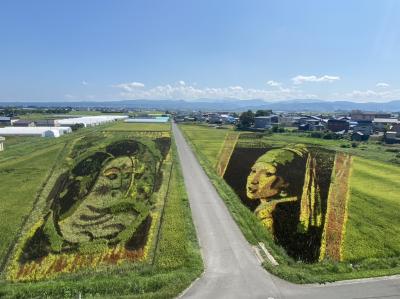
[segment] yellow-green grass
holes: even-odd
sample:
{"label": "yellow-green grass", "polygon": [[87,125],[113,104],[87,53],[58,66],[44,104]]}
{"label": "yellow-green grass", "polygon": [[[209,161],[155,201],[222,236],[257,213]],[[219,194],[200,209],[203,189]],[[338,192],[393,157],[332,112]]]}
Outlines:
{"label": "yellow-green grass", "polygon": [[180,128],[184,133],[191,141],[194,147],[203,154],[207,157],[211,165],[216,165],[218,161],[221,150],[226,136],[228,132],[232,132],[232,130],[226,129],[217,129],[213,127],[194,125],[181,125]]}
{"label": "yellow-green grass", "polygon": [[0,153],[0,166],[3,166],[6,161],[13,161],[13,163],[17,162],[21,158],[29,158],[31,154],[37,154],[37,151],[42,150],[46,151],[50,147],[55,145],[60,144],[60,139],[45,138],[39,137],[7,137],[4,146],[4,151]]}
{"label": "yellow-green grass", "polygon": [[357,261],[368,258],[375,258],[400,256],[400,167],[384,163],[356,157],[354,160],[351,180],[350,183],[350,197],[348,205],[348,218],[346,229],[343,252],[345,260],[353,261]]}
{"label": "yellow-green grass", "polygon": [[170,123],[127,123],[122,121],[118,121],[113,124],[108,126],[105,130],[106,131],[168,131],[172,128],[171,127]]}
{"label": "yellow-green grass", "polygon": [[57,145],[42,151],[39,155],[33,155],[26,157],[22,157],[11,165],[10,163],[4,163],[0,164],[0,201],[1,205],[0,214],[0,261],[2,262],[7,252],[22,224],[24,217],[28,215],[31,210],[36,197],[56,159],[63,146],[61,143]]}
{"label": "yellow-green grass", "polygon": [[187,199],[184,183],[182,176],[180,167],[176,158],[176,153],[174,153],[174,165],[172,171],[169,192],[166,200],[163,218],[163,224],[160,231],[160,237],[156,254],[155,263],[159,269],[176,269],[188,265],[192,265],[199,270],[203,268],[202,261],[198,252],[196,235],[193,229],[193,225],[190,218],[187,214],[191,215],[188,198]]}
{"label": "yellow-green grass", "polygon": [[95,134],[100,131],[107,127],[107,125],[102,125],[102,126],[83,128],[75,132],[69,134],[65,134],[58,138],[29,137],[25,136],[7,136],[4,145],[4,151],[0,153],[0,163],[1,167],[4,163],[15,163],[19,161],[19,159],[26,159],[33,155],[37,155],[41,149],[47,151],[49,147],[55,146],[61,144],[68,144],[72,142],[76,139],[80,137]]}

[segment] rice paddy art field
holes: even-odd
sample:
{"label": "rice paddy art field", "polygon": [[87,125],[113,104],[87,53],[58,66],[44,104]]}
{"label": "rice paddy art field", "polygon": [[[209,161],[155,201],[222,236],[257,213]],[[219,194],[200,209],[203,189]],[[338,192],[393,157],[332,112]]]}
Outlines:
{"label": "rice paddy art field", "polygon": [[[2,187],[0,195],[6,209],[1,208],[3,219],[1,226],[1,257],[3,262],[0,284],[0,297],[20,298],[43,297],[73,297],[79,294],[103,296],[128,295],[134,298],[150,293],[163,297],[173,297],[183,290],[203,269],[178,162],[168,129],[160,136],[150,127],[143,131],[151,133],[138,135],[134,132],[110,132],[101,127],[59,138],[46,152],[37,138],[31,140],[40,147],[37,155],[33,150],[31,159],[21,157],[21,162],[6,161],[7,168],[0,166],[0,179],[9,178],[10,185]],[[18,188],[21,182],[31,189]],[[16,139],[15,148],[22,152]],[[35,175],[40,170],[42,175]],[[14,154],[9,151],[6,155]]]}
{"label": "rice paddy art field", "polygon": [[[168,181],[168,168],[163,168],[168,151],[163,151],[165,156],[138,140],[119,140],[104,147],[97,148],[95,152],[89,147],[83,155],[74,156],[74,160],[78,161],[70,170],[62,173],[57,179],[46,201],[50,207],[42,218],[30,220],[35,223],[26,235],[26,240],[21,241],[20,248],[16,249],[14,258],[8,269],[8,280],[35,280],[51,276],[61,272],[69,272],[79,268],[104,263],[117,263],[121,260],[140,260],[146,258],[145,245],[152,246],[148,237],[150,228],[157,228],[158,211],[152,208],[165,198],[165,194],[161,193],[152,199],[152,194],[161,191],[166,192],[167,188],[162,188],[161,170]],[[165,139],[159,142],[170,143]],[[166,144],[160,146],[170,147]]]}
{"label": "rice paddy art field", "polygon": [[[387,275],[400,273],[400,242],[399,238],[400,216],[400,198],[398,194],[399,187],[400,167],[386,162],[386,156],[380,156],[381,150],[366,153],[361,149],[342,152],[340,144],[333,141],[313,143],[313,139],[291,136],[287,142],[284,135],[261,136],[253,133],[242,133],[229,160],[223,179],[219,176],[214,167],[217,147],[223,147],[224,141],[217,130],[210,128],[192,126],[182,125],[181,128],[208,174],[249,242],[255,245],[262,241],[279,262],[279,266],[273,266],[267,262],[263,265],[270,271],[286,279],[297,282],[319,282],[373,276]],[[209,145],[203,140],[207,135],[216,142]]]}

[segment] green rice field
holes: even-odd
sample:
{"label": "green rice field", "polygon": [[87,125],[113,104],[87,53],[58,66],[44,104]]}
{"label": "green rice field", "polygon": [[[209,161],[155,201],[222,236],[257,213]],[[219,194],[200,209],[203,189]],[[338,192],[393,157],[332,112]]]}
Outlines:
{"label": "green rice field", "polygon": [[348,205],[348,218],[343,251],[345,260],[356,261],[368,258],[395,257],[400,255],[400,197],[399,193],[400,187],[400,167],[394,165],[356,157],[354,160],[350,185],[350,197]]}
{"label": "green rice field", "polygon": [[192,142],[195,147],[205,155],[208,156],[207,157],[213,166],[217,163],[220,152],[226,136],[228,132],[233,132],[229,129],[217,129],[213,127],[193,125],[181,125],[180,127],[184,133]]}
{"label": "green rice field", "polygon": [[50,170],[55,162],[57,157],[63,146],[61,144],[42,151],[38,155],[32,154],[24,159],[12,160],[13,163],[9,162],[0,164],[0,200],[1,204],[0,215],[2,221],[0,221],[0,259],[2,262],[8,251],[9,246],[13,241],[23,221],[25,216],[29,214],[40,189]]}

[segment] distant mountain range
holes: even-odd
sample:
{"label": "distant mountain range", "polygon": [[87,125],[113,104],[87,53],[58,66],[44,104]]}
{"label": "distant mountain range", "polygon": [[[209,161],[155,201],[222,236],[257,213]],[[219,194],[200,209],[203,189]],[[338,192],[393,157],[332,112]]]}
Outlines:
{"label": "distant mountain range", "polygon": [[61,102],[57,101],[51,102],[0,102],[0,106],[47,107],[62,107],[85,108],[112,108],[145,109],[178,110],[227,111],[237,111],[265,109],[271,109],[275,111],[321,112],[340,111],[348,111],[357,109],[368,111],[382,111],[389,112],[400,111],[400,100],[381,103],[377,102],[358,103],[349,101],[333,101],[311,100],[301,100],[303,99],[274,102],[268,102],[261,100],[237,100],[233,99],[225,100],[218,100],[203,99],[195,101],[175,100],[133,100],[111,101],[92,101],[70,102]]}

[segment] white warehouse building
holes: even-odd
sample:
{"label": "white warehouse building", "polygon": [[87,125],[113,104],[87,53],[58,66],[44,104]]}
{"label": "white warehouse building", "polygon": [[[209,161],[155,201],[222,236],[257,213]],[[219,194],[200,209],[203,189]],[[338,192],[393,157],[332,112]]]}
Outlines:
{"label": "white warehouse building", "polygon": [[0,135],[5,136],[36,136],[41,137],[56,138],[61,136],[64,134],[71,133],[72,131],[70,127],[7,127],[3,128],[0,128]]}
{"label": "white warehouse building", "polygon": [[113,115],[108,115],[106,116],[87,116],[83,117],[73,118],[62,119],[56,120],[56,123],[61,126],[72,126],[77,124],[81,124],[85,127],[94,126],[111,122],[122,119],[127,119],[128,117],[129,116]]}
{"label": "white warehouse building", "polygon": [[3,146],[5,139],[5,138],[1,136],[0,137],[0,151],[3,151],[4,149],[4,144]]}

